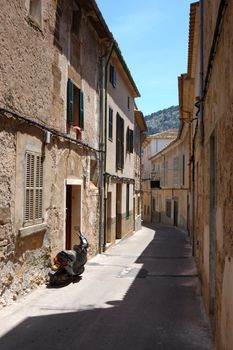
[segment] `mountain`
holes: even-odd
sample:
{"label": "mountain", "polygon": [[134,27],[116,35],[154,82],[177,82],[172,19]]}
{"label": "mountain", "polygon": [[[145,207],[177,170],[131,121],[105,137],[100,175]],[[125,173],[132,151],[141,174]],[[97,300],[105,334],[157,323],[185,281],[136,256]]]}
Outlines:
{"label": "mountain", "polygon": [[153,113],[144,117],[148,128],[148,133],[149,135],[161,132],[170,129],[179,128],[179,106],[172,106],[170,107]]}

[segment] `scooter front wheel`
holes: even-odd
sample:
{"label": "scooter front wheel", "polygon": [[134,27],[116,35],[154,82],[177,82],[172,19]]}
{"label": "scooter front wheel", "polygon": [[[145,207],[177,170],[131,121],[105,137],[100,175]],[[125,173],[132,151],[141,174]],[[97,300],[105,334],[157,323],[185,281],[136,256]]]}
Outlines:
{"label": "scooter front wheel", "polygon": [[71,277],[66,274],[62,273],[57,273],[59,274],[54,274],[53,276],[52,273],[49,277],[49,285],[52,286],[64,286],[68,283],[69,283],[70,278]]}

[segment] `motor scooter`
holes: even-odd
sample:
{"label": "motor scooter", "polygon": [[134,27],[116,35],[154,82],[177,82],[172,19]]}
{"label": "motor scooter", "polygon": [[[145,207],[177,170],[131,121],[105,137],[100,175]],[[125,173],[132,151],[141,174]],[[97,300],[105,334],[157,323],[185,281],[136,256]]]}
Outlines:
{"label": "motor scooter", "polygon": [[87,261],[87,254],[88,242],[85,236],[79,231],[78,234],[80,241],[80,245],[74,245],[72,250],[62,250],[55,256],[53,265],[52,266],[48,273],[49,278],[48,285],[52,286],[59,285],[65,285],[76,280],[84,271],[84,266]]}

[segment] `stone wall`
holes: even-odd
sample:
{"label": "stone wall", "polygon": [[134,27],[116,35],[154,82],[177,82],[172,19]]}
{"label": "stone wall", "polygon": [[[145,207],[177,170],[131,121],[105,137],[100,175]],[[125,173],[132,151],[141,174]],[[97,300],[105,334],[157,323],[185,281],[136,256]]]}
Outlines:
{"label": "stone wall", "polygon": [[[198,264],[201,274],[206,308],[210,313],[213,322],[217,349],[231,350],[232,346],[233,308],[232,298],[233,292],[232,285],[233,277],[232,273],[233,259],[233,199],[233,160],[232,156],[233,142],[232,96],[233,86],[232,80],[233,70],[231,55],[232,47],[232,28],[233,3],[229,2],[224,15],[222,28],[213,62],[210,79],[204,104],[204,140],[202,145],[200,137],[196,138],[196,177],[197,181],[196,206],[196,223],[195,230],[197,235],[196,250]],[[204,24],[204,71],[206,75],[209,54],[212,43],[217,17],[218,8],[220,1],[205,1]],[[215,187],[210,181],[215,177]],[[214,257],[211,257],[211,249],[214,250]],[[215,147],[213,151],[213,140],[215,140]],[[214,170],[213,163],[215,163],[216,169]]]}
{"label": "stone wall", "polygon": [[[99,63],[100,49],[99,40],[96,34],[83,11],[79,42],[81,46],[81,55],[76,63],[74,58],[76,54],[73,47],[67,43],[77,44],[77,40],[70,39],[70,29],[72,14],[72,2],[62,2],[63,6],[58,9],[58,2],[43,1],[42,24],[35,23],[29,14],[29,1],[14,1],[10,3],[6,1],[1,7],[0,20],[5,25],[0,28],[1,46],[0,108],[8,109],[27,119],[41,123],[42,128],[35,125],[30,125],[9,113],[0,114],[0,245],[0,266],[1,272],[0,305],[6,305],[45,281],[52,256],[65,247],[65,236],[66,190],[67,180],[79,183],[82,197],[81,206],[81,228],[87,237],[90,244],[88,255],[90,257],[96,254],[99,248],[99,195],[97,186],[98,170],[97,153],[92,151],[53,133],[54,129],[66,134],[66,136],[76,138],[76,132],[68,133],[66,119],[67,77],[75,80],[84,93],[85,122],[82,140],[94,148],[98,149],[99,87]],[[41,223],[26,227],[24,220],[25,180],[25,152],[29,149],[34,149],[43,156],[43,218]],[[63,46],[55,45],[54,31],[57,26],[57,13],[62,10],[62,19],[59,25]],[[45,144],[45,133],[43,126],[51,128],[51,140]],[[90,161],[95,159],[97,170],[91,174],[90,167]]]}

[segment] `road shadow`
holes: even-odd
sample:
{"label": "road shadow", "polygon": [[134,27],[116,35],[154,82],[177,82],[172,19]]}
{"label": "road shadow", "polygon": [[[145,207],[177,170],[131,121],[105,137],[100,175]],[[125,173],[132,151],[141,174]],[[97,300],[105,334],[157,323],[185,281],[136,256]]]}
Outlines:
{"label": "road shadow", "polygon": [[[187,235],[175,229],[167,228],[159,228],[151,242],[136,261],[142,267],[122,300],[109,300],[106,304],[106,308],[96,308],[28,318],[0,339],[0,350],[32,350],[36,349],[45,350],[49,349],[62,350],[66,349],[73,350],[81,349],[86,350],[184,350],[212,350],[209,325],[207,321],[203,310],[199,288],[199,282],[194,262],[191,253],[191,249]],[[134,272],[129,269],[127,273],[117,277],[120,285],[122,278],[128,278]],[[59,313],[59,299],[56,305]]]}

